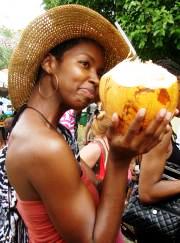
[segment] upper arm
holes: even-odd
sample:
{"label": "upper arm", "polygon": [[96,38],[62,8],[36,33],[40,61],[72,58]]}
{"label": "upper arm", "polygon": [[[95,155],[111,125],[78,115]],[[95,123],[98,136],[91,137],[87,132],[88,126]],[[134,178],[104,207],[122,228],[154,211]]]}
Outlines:
{"label": "upper arm", "polygon": [[98,160],[101,154],[101,150],[98,144],[96,143],[90,142],[92,143],[90,143],[82,148],[80,151],[80,156],[83,161],[91,168],[93,168],[96,163]]}
{"label": "upper arm", "polygon": [[140,179],[139,177],[140,186],[144,187],[148,187],[148,191],[153,185],[153,184],[158,183],[160,179],[161,181],[162,174],[164,170],[165,161],[161,160],[157,161],[157,160],[148,161],[144,159],[143,159],[141,163],[140,172]]}
{"label": "upper arm", "polygon": [[169,153],[172,152],[171,141],[171,132],[169,132],[158,145],[157,145],[147,153],[142,156],[142,159],[140,173],[140,178],[139,185],[140,191],[152,191],[155,185],[161,181],[162,176],[167,158]]}
{"label": "upper arm", "polygon": [[140,168],[139,183],[139,194],[141,201],[147,202],[153,200],[158,197],[159,197],[160,193],[159,189],[157,188],[160,188],[158,184],[161,183],[163,173],[166,160],[159,157],[158,156],[155,160],[152,156],[152,158],[149,156],[143,156],[142,159]]}
{"label": "upper arm", "polygon": [[[38,193],[46,208],[49,216],[60,235],[68,242],[88,242],[88,238],[92,237],[93,227],[94,229],[95,214],[96,210],[94,202],[89,192],[80,179],[79,167],[68,145],[63,140],[59,142],[55,141],[51,144],[49,143],[43,150],[45,154],[39,156],[39,161],[37,162],[33,170],[29,173],[30,182]],[[84,213],[84,204],[86,209],[86,213]]]}

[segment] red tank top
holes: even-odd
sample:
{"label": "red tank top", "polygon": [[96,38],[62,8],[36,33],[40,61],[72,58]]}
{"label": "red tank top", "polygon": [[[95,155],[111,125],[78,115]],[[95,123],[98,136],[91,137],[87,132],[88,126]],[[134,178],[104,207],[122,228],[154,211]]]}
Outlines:
{"label": "red tank top", "polygon": [[[27,226],[29,239],[30,243],[40,243],[44,242],[49,243],[65,243],[65,242],[58,233],[51,222],[48,215],[46,210],[42,202],[40,201],[23,201],[19,199],[19,197],[16,198],[18,198],[17,202],[17,208],[20,214],[23,219],[26,226]],[[97,207],[99,200],[99,196],[97,191],[94,185],[87,177],[84,171],[81,177],[81,178],[83,182],[86,186],[92,195],[93,199]]]}

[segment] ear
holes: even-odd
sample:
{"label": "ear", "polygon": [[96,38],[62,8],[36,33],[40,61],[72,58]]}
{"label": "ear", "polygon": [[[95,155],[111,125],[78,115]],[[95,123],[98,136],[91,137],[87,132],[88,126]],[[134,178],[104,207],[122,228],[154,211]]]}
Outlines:
{"label": "ear", "polygon": [[49,74],[50,74],[54,73],[55,67],[56,66],[56,62],[57,62],[55,57],[49,53],[50,54],[47,54],[41,63],[41,66],[44,71]]}

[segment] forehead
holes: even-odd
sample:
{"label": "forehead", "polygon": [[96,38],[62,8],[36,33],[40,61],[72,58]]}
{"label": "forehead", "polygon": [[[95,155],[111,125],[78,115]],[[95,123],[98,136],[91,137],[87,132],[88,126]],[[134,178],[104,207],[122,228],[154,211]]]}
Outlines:
{"label": "forehead", "polygon": [[84,41],[75,45],[65,52],[63,56],[66,57],[70,57],[80,55],[86,55],[93,59],[102,64],[104,64],[105,59],[104,56],[104,51],[102,47],[95,42],[93,41]]}

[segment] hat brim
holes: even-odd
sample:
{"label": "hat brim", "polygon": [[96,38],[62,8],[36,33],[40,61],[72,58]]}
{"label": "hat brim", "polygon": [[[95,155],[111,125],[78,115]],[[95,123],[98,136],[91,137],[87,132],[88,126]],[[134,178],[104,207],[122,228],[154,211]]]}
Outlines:
{"label": "hat brim", "polygon": [[37,74],[40,64],[46,54],[55,46],[67,40],[75,38],[84,37],[96,40],[105,50],[105,69],[107,70],[111,68],[119,62],[127,57],[130,51],[129,45],[119,31],[106,19],[101,15],[94,11],[84,6],[73,4],[63,5],[50,9],[32,21],[22,33],[19,43],[14,51],[9,64],[8,87],[10,98],[15,109],[17,109],[26,103],[31,94],[33,87],[34,87]]}

